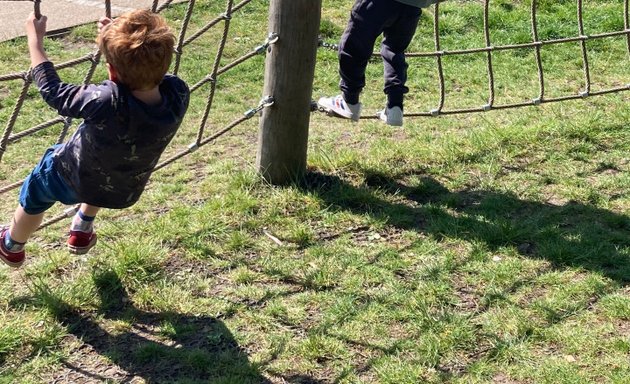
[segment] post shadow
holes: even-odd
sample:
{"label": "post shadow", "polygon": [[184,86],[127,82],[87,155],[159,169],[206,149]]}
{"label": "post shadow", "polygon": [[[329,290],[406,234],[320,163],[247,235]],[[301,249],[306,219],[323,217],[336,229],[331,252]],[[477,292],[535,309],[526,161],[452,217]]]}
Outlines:
{"label": "post shadow", "polygon": [[[57,321],[67,326],[68,331],[87,346],[80,351],[80,364],[65,360],[66,372],[61,376],[78,379],[130,383],[139,377],[149,383],[271,383],[261,375],[257,366],[249,362],[247,354],[238,344],[229,330],[222,321],[214,317],[185,315],[173,312],[156,313],[140,310],[130,301],[122,283],[113,270],[95,272],[94,279],[101,304],[97,314],[108,320],[122,320],[130,323],[130,327],[120,331],[105,329],[97,320],[94,313],[87,313],[65,303],[43,286],[36,286],[32,296],[19,298],[13,301],[12,305],[30,304],[39,305],[49,310]],[[115,365],[104,369],[101,356],[105,357]],[[166,331],[160,328],[165,324],[169,325]],[[116,366],[123,372],[117,371]]]}
{"label": "post shadow", "polygon": [[[579,267],[599,273],[623,285],[630,283],[630,217],[599,208],[573,202],[560,206],[534,201],[520,199],[513,194],[494,191],[474,190],[450,191],[429,175],[417,172],[389,176],[372,170],[364,170],[365,183],[357,187],[337,176],[314,171],[308,172],[299,185],[304,190],[317,196],[330,208],[365,215],[384,220],[397,229],[420,232],[437,238],[450,237],[483,243],[490,250],[496,250],[501,247],[512,246],[523,256],[547,260],[554,268]],[[400,180],[413,175],[421,180],[415,185],[408,185]],[[383,194],[404,198],[405,202],[382,198]]]}

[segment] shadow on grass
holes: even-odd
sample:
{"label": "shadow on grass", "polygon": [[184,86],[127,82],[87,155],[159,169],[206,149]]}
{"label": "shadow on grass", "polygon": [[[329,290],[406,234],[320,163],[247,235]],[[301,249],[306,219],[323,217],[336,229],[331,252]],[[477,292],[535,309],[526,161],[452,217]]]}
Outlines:
{"label": "shadow on grass", "polygon": [[171,312],[159,313],[146,312],[134,307],[130,301],[121,281],[113,270],[94,273],[94,278],[101,304],[98,313],[86,313],[65,303],[44,286],[36,286],[33,290],[33,296],[17,299],[12,305],[30,304],[42,306],[48,310],[58,322],[67,327],[70,339],[68,344],[73,345],[69,360],[64,360],[62,372],[53,373],[52,382],[107,382],[192,383],[270,383],[260,373],[258,367],[248,361],[247,353],[238,344],[223,322],[213,317],[191,316]]}
{"label": "shadow on grass", "polygon": [[[579,267],[602,274],[626,286],[630,281],[630,217],[582,204],[572,202],[559,206],[533,201],[522,200],[511,194],[480,190],[451,192],[432,177],[421,174],[401,174],[393,177],[366,169],[364,185],[357,187],[337,176],[324,174],[315,171],[307,173],[300,187],[317,196],[333,209],[344,210],[381,219],[399,229],[421,232],[437,239],[448,237],[484,243],[490,251],[503,247],[515,247],[519,253],[527,257],[545,259],[555,268]],[[412,175],[417,182],[408,186],[405,180]]]}

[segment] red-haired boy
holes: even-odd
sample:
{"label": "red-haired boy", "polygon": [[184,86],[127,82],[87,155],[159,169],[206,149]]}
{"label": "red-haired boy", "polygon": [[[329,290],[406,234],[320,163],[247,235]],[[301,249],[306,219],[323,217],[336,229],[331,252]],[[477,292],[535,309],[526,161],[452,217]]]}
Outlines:
{"label": "red-haired boy", "polygon": [[47,18],[43,15],[39,20],[32,13],[26,23],[26,27],[33,77],[44,100],[61,115],[84,120],[67,143],[50,147],[25,181],[20,193],[19,202],[10,227],[0,231],[0,259],[13,268],[21,266],[25,258],[24,245],[41,223],[45,212],[56,202],[81,205],[72,222],[67,243],[70,253],[83,254],[95,245],[97,238],[93,228],[93,221],[100,207],[119,209],[131,206],[139,199],[159,158],[177,131],[188,107],[190,91],[186,84],[178,77],[166,74],[172,59],[175,37],[162,17],[146,10],[129,12],[113,21],[103,17],[98,24],[99,34],[97,42],[106,59],[109,80],[97,85],[78,85],[63,83],[46,55],[43,44]]}

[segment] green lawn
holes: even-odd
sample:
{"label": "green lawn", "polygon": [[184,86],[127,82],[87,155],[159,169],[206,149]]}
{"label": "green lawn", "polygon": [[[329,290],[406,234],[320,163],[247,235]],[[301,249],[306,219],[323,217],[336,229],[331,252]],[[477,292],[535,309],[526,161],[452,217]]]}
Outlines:
{"label": "green lawn", "polygon": [[[139,203],[126,210],[104,210],[96,223],[100,241],[87,257],[74,257],[65,250],[67,220],[40,231],[27,247],[29,261],[18,271],[0,268],[0,383],[97,382],[202,383],[629,383],[630,376],[630,92],[526,108],[432,118],[406,118],[404,128],[387,127],[374,119],[353,123],[314,112],[311,119],[308,172],[304,178],[285,188],[268,185],[255,172],[258,117],[247,121],[225,136],[156,173]],[[265,60],[260,55],[220,76],[204,136],[223,128],[260,102]],[[485,54],[444,57],[446,108],[477,108],[488,101]],[[532,48],[494,53],[497,104],[525,102],[538,96],[536,61]],[[453,0],[440,4],[442,49],[451,50],[483,46],[482,2]],[[630,84],[630,53],[624,36],[587,42],[594,91]],[[547,97],[576,94],[584,88],[580,43],[567,43],[542,48]],[[227,64],[265,42],[268,1],[255,0],[233,15],[222,65]],[[0,164],[2,186],[22,179],[60,134],[60,125],[10,145]],[[530,2],[491,1],[490,29],[494,45],[530,42]],[[425,112],[437,107],[439,95],[435,58],[412,58],[406,112]],[[224,24],[219,25],[185,48],[180,75],[193,85],[211,72]],[[544,40],[577,36],[576,2],[539,0],[539,34]],[[623,0],[585,2],[585,34],[623,30]],[[59,63],[93,51],[94,26],[81,26],[65,37],[46,41],[52,59]],[[211,88],[208,83],[194,93],[188,117],[165,157],[176,153],[195,141]],[[347,20],[352,0],[324,0],[322,34],[326,41],[336,44]],[[338,92],[337,60],[334,51],[319,50],[313,99]],[[368,66],[368,84],[362,98],[366,115],[383,108],[382,66],[376,59]],[[0,75],[29,68],[24,39],[0,44]],[[54,117],[32,87],[15,129],[19,132]],[[188,36],[225,11],[225,1],[198,1]],[[433,50],[433,9],[427,9],[409,51]],[[0,82],[0,126],[6,126],[22,82]],[[164,12],[175,28],[181,25],[187,7],[182,3]],[[0,210],[7,223],[17,200],[17,190],[6,194]],[[82,81],[89,64],[60,71],[67,81]],[[66,207],[54,207],[51,218]],[[106,76],[101,65],[95,78]]]}

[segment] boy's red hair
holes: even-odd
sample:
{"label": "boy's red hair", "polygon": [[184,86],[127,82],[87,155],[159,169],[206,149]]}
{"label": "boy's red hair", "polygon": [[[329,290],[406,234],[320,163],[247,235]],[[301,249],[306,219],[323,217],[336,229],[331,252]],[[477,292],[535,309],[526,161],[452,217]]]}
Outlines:
{"label": "boy's red hair", "polygon": [[145,90],[150,89],[160,84],[171,63],[175,41],[175,36],[162,17],[148,10],[137,10],[122,15],[102,30],[97,40],[98,44],[108,63],[114,67],[119,82],[126,85],[132,90]]}

